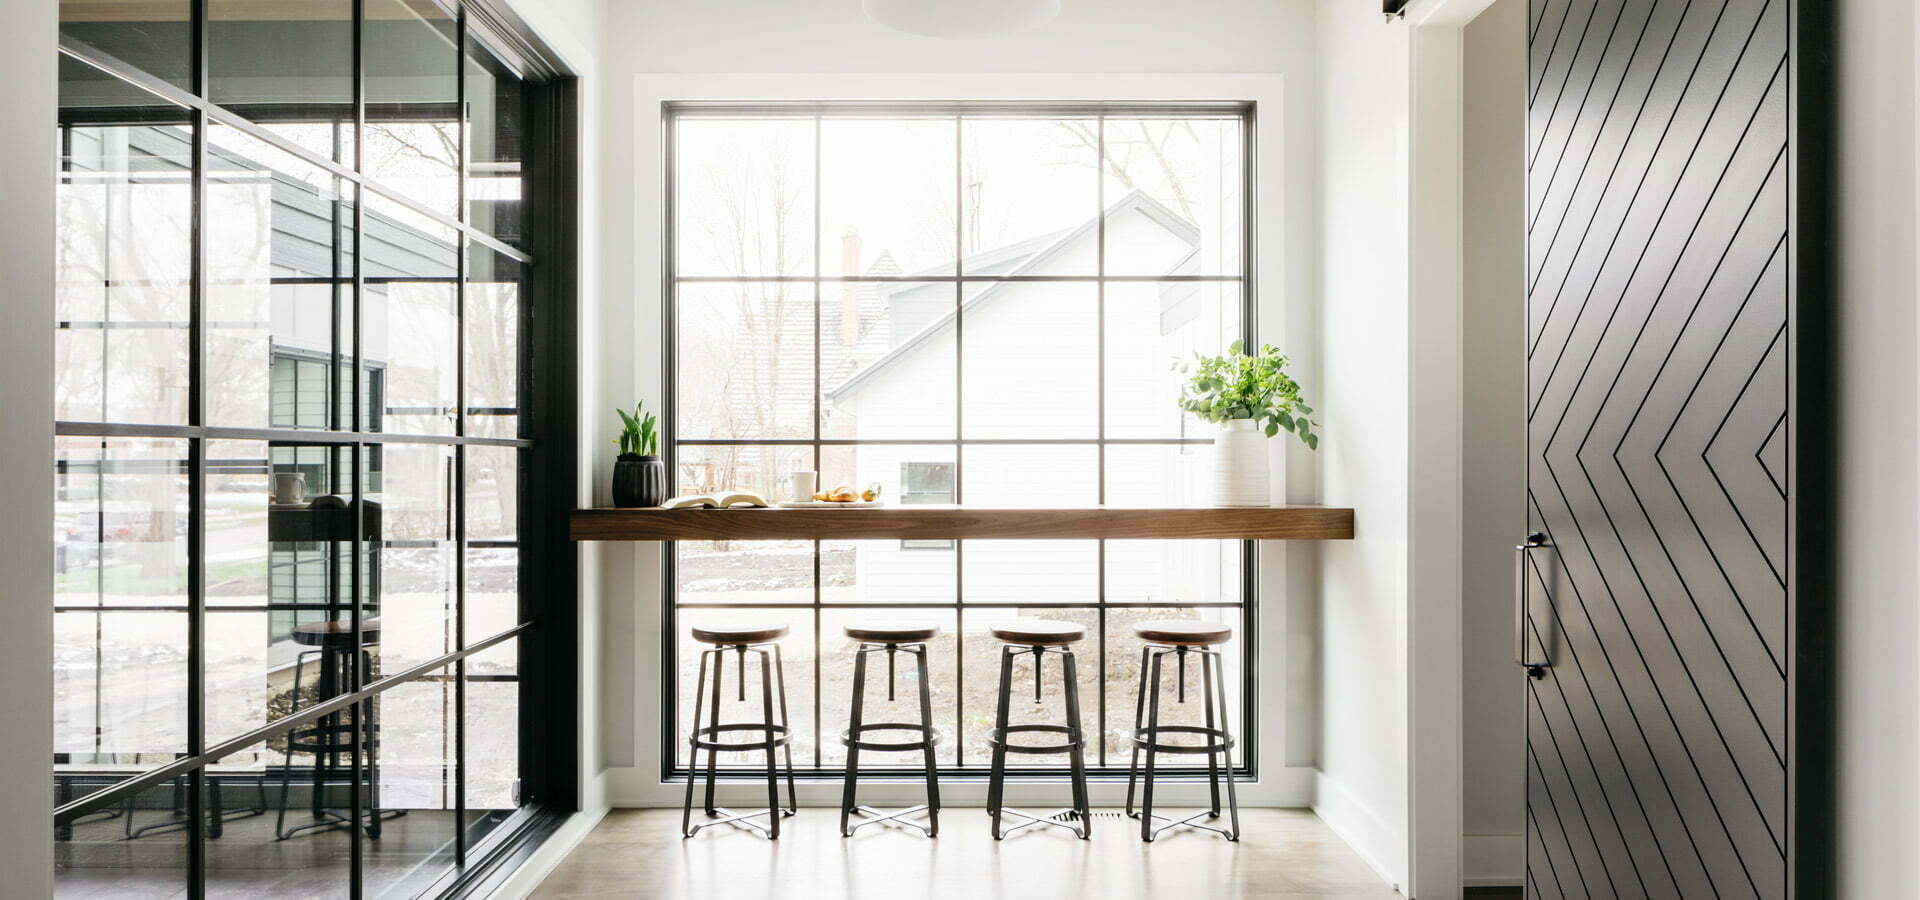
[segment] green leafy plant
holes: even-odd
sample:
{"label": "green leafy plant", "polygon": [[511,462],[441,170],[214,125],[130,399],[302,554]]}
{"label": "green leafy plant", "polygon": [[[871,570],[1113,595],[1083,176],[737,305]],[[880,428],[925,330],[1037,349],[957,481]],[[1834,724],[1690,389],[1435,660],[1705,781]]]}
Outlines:
{"label": "green leafy plant", "polygon": [[654,414],[645,412],[644,402],[637,404],[632,414],[620,409],[615,409],[623,421],[623,429],[617,440],[622,456],[631,454],[646,456],[657,455],[659,435],[657,429],[657,418]]}
{"label": "green leafy plant", "polygon": [[1193,363],[1175,362],[1175,370],[1189,376],[1178,403],[1182,409],[1209,423],[1223,423],[1234,420],[1254,420],[1268,437],[1276,436],[1281,429],[1294,434],[1311,449],[1317,449],[1320,437],[1313,429],[1320,424],[1309,417],[1315,410],[1300,398],[1300,385],[1285,372],[1289,359],[1271,345],[1263,346],[1257,356],[1244,353],[1240,342],[1235,341],[1221,357],[1196,354]]}

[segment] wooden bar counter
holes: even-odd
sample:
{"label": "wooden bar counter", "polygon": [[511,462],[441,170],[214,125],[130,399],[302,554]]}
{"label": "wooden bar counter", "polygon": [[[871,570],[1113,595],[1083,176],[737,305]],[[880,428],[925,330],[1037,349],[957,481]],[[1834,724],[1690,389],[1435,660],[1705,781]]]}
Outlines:
{"label": "wooden bar counter", "polygon": [[578,541],[721,541],[725,540],[1174,539],[1344,540],[1353,538],[1353,509],[1312,506],[1257,508],[1200,507],[1180,508],[1104,507],[1066,508],[1001,508],[935,505],[887,506],[870,508],[741,508],[717,509],[604,508],[576,509],[571,518],[571,539]]}

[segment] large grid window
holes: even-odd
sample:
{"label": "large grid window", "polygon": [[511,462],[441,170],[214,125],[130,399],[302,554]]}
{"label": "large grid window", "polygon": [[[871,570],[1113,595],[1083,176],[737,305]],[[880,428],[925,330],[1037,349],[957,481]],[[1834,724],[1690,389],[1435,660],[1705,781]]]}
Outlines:
{"label": "large grid window", "polygon": [[[889,503],[993,506],[1208,505],[1212,430],[1177,409],[1177,362],[1251,336],[1247,219],[1252,110],[1239,105],[1006,107],[982,104],[749,106],[669,104],[669,455],[676,492],[745,488],[778,495],[790,471],[817,470],[822,486],[876,487]],[[1235,541],[916,541],[676,542],[669,556],[669,679],[676,708],[664,735],[670,771],[685,768],[698,649],[685,629],[707,621],[781,623],[797,765],[825,769],[845,762],[837,737],[848,716],[854,646],[842,629],[856,621],[921,621],[945,627],[932,649],[930,686],[945,765],[961,771],[985,768],[998,666],[991,624],[1024,615],[1085,623],[1090,640],[1079,647],[1082,705],[1099,739],[1089,765],[1124,768],[1141,650],[1130,625],[1149,618],[1199,618],[1251,625],[1252,543]],[[904,668],[896,702],[868,690],[868,720],[913,721],[918,694]],[[1241,710],[1253,709],[1244,640],[1229,650]],[[1041,703],[1015,702],[1015,721],[1059,714],[1060,698],[1052,687]]]}
{"label": "large grid window", "polygon": [[533,619],[522,599],[522,476],[547,445],[526,423],[532,264],[541,242],[525,229],[526,127],[541,72],[459,2],[298,0],[276,4],[205,0],[124,7],[84,2],[62,4],[56,307],[55,746],[57,894],[80,896],[424,896],[444,891],[541,813],[523,787],[520,673]]}

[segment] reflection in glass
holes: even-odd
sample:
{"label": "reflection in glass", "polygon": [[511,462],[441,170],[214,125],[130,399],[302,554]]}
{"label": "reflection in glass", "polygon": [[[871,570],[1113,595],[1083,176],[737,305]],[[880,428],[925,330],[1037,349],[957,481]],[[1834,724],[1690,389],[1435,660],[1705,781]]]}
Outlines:
{"label": "reflection in glass", "polygon": [[[187,895],[190,831],[178,824],[187,822],[187,777],[137,791],[123,801],[107,803],[76,818],[67,826],[54,826],[54,898],[169,898]],[[133,770],[85,763],[55,763],[55,802],[56,806],[132,777]]]}
{"label": "reflection in glass", "polygon": [[354,52],[353,3],[349,0],[277,0],[269,5],[249,0],[208,0],[207,57],[210,99],[316,154],[351,166],[354,160],[353,56]]}
{"label": "reflection in glass", "polygon": [[[469,644],[501,632],[520,622],[517,468],[520,451],[512,448],[473,445],[464,448],[466,538],[464,632]],[[505,651],[489,650],[483,654],[501,653]]]}
{"label": "reflection in glass", "polygon": [[361,322],[363,364],[379,381],[367,400],[369,430],[416,434],[453,434],[457,383],[458,297],[455,281],[456,246],[452,232],[390,200],[368,192],[365,306]]}
{"label": "reflection in glass", "polygon": [[[850,282],[821,284],[820,360],[822,396],[820,401],[822,437],[838,439],[937,439],[955,436],[956,332],[952,321],[958,294],[953,283]],[[704,353],[697,345],[688,347],[687,353]]]}
{"label": "reflection in glass", "polygon": [[814,290],[811,285],[753,282],[728,284],[683,284],[677,288],[676,311],[679,334],[676,421],[682,438],[811,438],[814,427]]}
{"label": "reflection in glass", "polygon": [[519,77],[484,48],[470,31],[466,57],[467,187],[467,223],[513,246],[525,246],[524,202],[525,178],[523,169],[526,119],[524,86]]}
{"label": "reflection in glass", "polygon": [[1008,282],[968,285],[962,336],[962,435],[966,438],[1094,438],[1099,430],[1099,300],[1096,285],[1078,283]]}
{"label": "reflection in glass", "polygon": [[[350,813],[355,755],[349,742],[351,724],[342,716],[339,747],[321,761],[326,765],[320,787],[314,788],[313,754],[297,753],[288,769],[283,751],[287,739],[284,735],[224,758],[208,767],[209,806],[223,811],[221,831],[207,842],[207,896],[228,898],[279,897],[339,897],[348,894],[353,835],[341,826]],[[293,741],[305,746],[314,740],[309,731],[298,729]],[[307,691],[312,693],[312,672],[319,664],[309,663]]]}
{"label": "reflection in glass", "polygon": [[814,271],[815,210],[814,123],[807,119],[738,120],[734,119],[683,119],[674,126],[680,158],[701,161],[694,165],[680,167],[676,180],[675,271],[681,275],[811,275]]}
{"label": "reflection in glass", "polygon": [[478,243],[470,241],[467,254],[468,276],[464,310],[466,435],[500,437],[518,437],[518,426],[523,282],[526,268],[519,262]]}
{"label": "reflection in glass", "polygon": [[188,0],[60,0],[60,34],[62,42],[74,42],[114,58],[184,90],[193,90],[192,3]]}
{"label": "reflection in glass", "polygon": [[1242,271],[1243,185],[1240,120],[1236,117],[1212,119],[1191,117],[1170,119],[1107,118],[1105,126],[1105,190],[1109,211],[1106,224],[1106,273],[1110,275],[1238,274]]}
{"label": "reflection in glass", "polygon": [[383,632],[381,668],[384,673],[397,673],[457,649],[452,505],[453,493],[453,447],[429,444],[390,444],[380,447],[372,501],[380,505],[376,577],[366,587],[367,615],[379,617]]}
{"label": "reflection in glass", "polygon": [[164,104],[67,57],[62,57],[60,176],[56,192],[55,419],[184,425],[187,416],[192,258],[192,137],[185,110]]}
{"label": "reflection in glass", "polygon": [[207,335],[207,376],[223,389],[208,394],[206,406],[210,424],[322,428],[329,426],[327,366],[336,341],[335,317],[351,311],[353,210],[347,184],[318,167],[229,126],[215,124],[209,128]]}
{"label": "reflection in glass", "polygon": [[467,658],[465,669],[465,728],[467,829],[469,845],[504,820],[519,804],[519,726],[520,688],[517,672],[518,638]]}
{"label": "reflection in glass", "polygon": [[270,615],[272,558],[271,529],[273,470],[266,442],[217,440],[206,443],[205,540],[210,565],[205,568],[206,600],[209,608],[242,607],[208,614],[205,621],[204,643],[206,735],[210,742],[224,740],[267,724],[271,719],[271,683],[274,679]]}
{"label": "reflection in glass", "polygon": [[372,754],[369,803],[393,818],[381,823],[379,839],[363,842],[365,894],[369,896],[416,897],[455,864],[457,815],[456,741],[458,732],[453,667],[449,666],[388,690],[371,701],[372,713],[378,725]]}
{"label": "reflection in glass", "polygon": [[367,117],[362,171],[372,179],[451,219],[458,215],[458,174],[460,162],[459,67],[455,21],[447,11],[431,0],[366,0],[362,58],[364,67]]}

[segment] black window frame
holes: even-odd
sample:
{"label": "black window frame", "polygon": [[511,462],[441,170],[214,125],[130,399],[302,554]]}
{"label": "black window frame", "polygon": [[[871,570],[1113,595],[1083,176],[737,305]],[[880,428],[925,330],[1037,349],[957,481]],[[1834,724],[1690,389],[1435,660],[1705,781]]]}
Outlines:
{"label": "black window frame", "polygon": [[[989,445],[1069,445],[1098,447],[1100,503],[1107,500],[1107,447],[1213,445],[1212,437],[1144,438],[1108,437],[1105,425],[1105,340],[1101,339],[1099,362],[1101,424],[1096,437],[1063,439],[970,439],[958,428],[953,437],[908,440],[827,438],[821,433],[819,363],[821,287],[846,283],[905,281],[952,284],[956,319],[963,317],[967,285],[1021,279],[967,274],[958,234],[951,274],[886,276],[821,275],[819,128],[823,120],[896,115],[919,119],[949,117],[962,124],[954,136],[958,153],[967,119],[1017,116],[1098,119],[1096,154],[1103,171],[1107,161],[1106,122],[1114,118],[1235,117],[1240,122],[1240,268],[1238,274],[1138,276],[1108,273],[1105,246],[1107,196],[1102,176],[1099,197],[1097,273],[1083,276],[1030,276],[1032,280],[1098,284],[1103,320],[1106,286],[1118,282],[1232,282],[1240,285],[1240,343],[1258,347],[1255,141],[1258,105],[1251,101],[1019,103],[963,100],[891,102],[798,102],[666,101],[662,105],[665,192],[662,212],[663,382],[664,457],[673,493],[681,491],[680,447],[806,447],[817,471],[824,448],[867,445],[948,446],[954,448],[954,503],[962,502],[963,447]],[[682,119],[729,117],[814,120],[815,261],[812,275],[679,275],[675,242],[678,184],[677,125]],[[811,286],[815,292],[815,409],[811,437],[681,439],[678,428],[679,293],[682,284],[777,283]],[[815,540],[813,601],[776,605],[683,603],[678,598],[675,542],[663,542],[661,624],[664,647],[661,662],[661,778],[683,779],[689,772],[678,760],[680,716],[678,659],[688,644],[678,623],[678,610],[707,608],[811,611],[815,644],[812,700],[791,698],[799,710],[814,709],[815,760],[795,765],[797,777],[828,780],[844,777],[844,766],[826,765],[820,756],[821,740],[833,727],[820,703],[822,611],[851,609],[910,609],[953,614],[954,641],[963,640],[964,611],[978,608],[1097,609],[1095,684],[1107,681],[1108,610],[1132,607],[1166,609],[1224,608],[1240,612],[1239,742],[1241,753],[1232,770],[1240,777],[1256,778],[1259,770],[1258,549],[1256,541],[1240,541],[1238,600],[1216,602],[1122,603],[1107,600],[1107,541],[1098,541],[1098,596],[1093,603],[969,604],[962,593],[949,603],[831,603],[823,601],[820,575],[821,541]],[[1107,739],[1107,722],[1122,711],[1109,710],[1103,692],[1089,704],[1098,746],[1086,765],[1090,778],[1125,778],[1126,760]],[[944,756],[938,766],[943,776],[980,777],[986,767]],[[1009,776],[1039,779],[1063,778],[1063,769],[1008,766]],[[950,725],[945,748],[956,754],[963,752],[964,712]],[[1205,767],[1176,765],[1158,770],[1177,779],[1206,776]],[[958,669],[956,691],[963,693],[967,672]],[[956,165],[956,200],[966,190]],[[964,391],[959,382],[960,353],[956,353],[956,392]],[[952,541],[954,553],[964,552],[965,541]],[[760,777],[736,769],[733,778]]]}
{"label": "black window frame", "polygon": [[[52,826],[59,832],[156,786],[184,783],[187,896],[206,895],[209,769],[226,756],[334,714],[370,715],[374,698],[402,684],[453,681],[456,710],[454,864],[421,895],[451,895],[498,883],[528,851],[580,807],[578,776],[576,554],[564,526],[576,493],[578,81],[517,16],[493,0],[433,0],[448,17],[460,110],[465,108],[470,54],[483,54],[521,80],[522,241],[518,247],[469,222],[466,128],[460,128],[459,204],[452,215],[440,213],[347,162],[317,154],[261,125],[280,113],[305,122],[310,110],[220,106],[208,99],[208,0],[190,0],[191,88],[138,68],[63,31],[57,53],[182,112],[191,137],[191,278],[185,424],[56,421],[60,439],[163,439],[181,442],[186,489],[187,617],[186,748],[173,759],[72,799],[58,788]],[[267,612],[269,616],[333,610],[348,616],[358,645],[368,608],[379,601],[362,586],[346,601],[209,607],[206,598],[206,497],[209,445],[222,441],[257,442],[268,448],[317,447],[365,474],[387,444],[447,446],[453,459],[451,498],[456,606],[451,651],[394,672],[360,673],[339,694],[242,734],[210,740],[206,732],[205,621],[209,609]],[[372,195],[448,230],[455,242],[454,285],[457,398],[452,433],[436,436],[379,431],[379,365],[358,351],[359,325],[335,338],[353,364],[332,366],[330,428],[206,425],[204,397],[214,388],[204,371],[208,325],[204,320],[210,129],[227,127],[316,167],[353,191],[353,227],[341,243],[353,245],[353,274],[290,280],[330,284],[358,307],[377,277],[365,273],[365,208]],[[519,263],[518,437],[468,435],[467,417],[503,413],[495,407],[466,407],[464,302],[474,248]],[[517,730],[519,806],[477,840],[468,839],[465,800],[465,684],[507,679],[520,683]],[[466,450],[474,446],[516,450],[517,540],[468,542],[465,534]],[[466,637],[464,563],[468,548],[518,548],[518,612],[513,626],[470,640]],[[360,0],[352,4],[354,92],[352,119],[338,121],[362,146],[368,119],[362,46],[368,17]],[[74,126],[138,123],[139,109],[60,109],[61,147]],[[380,541],[366,536],[368,478],[350,479],[353,558]],[[517,649],[514,675],[467,674],[467,658],[511,641]],[[365,803],[358,730],[352,732],[351,818],[358,819]],[[362,829],[348,828],[354,837],[350,874],[352,895],[362,892]]]}

